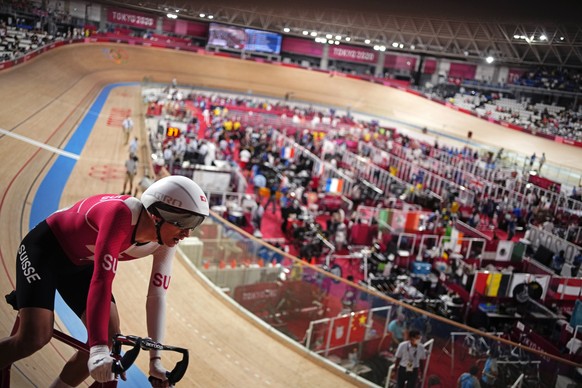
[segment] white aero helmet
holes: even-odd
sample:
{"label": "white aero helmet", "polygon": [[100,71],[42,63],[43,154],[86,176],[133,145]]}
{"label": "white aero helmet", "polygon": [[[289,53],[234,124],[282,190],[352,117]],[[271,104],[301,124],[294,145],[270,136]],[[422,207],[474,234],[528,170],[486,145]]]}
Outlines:
{"label": "white aero helmet", "polygon": [[206,196],[200,187],[192,179],[182,176],[167,176],[155,182],[144,191],[141,197],[142,202],[147,211],[159,217],[165,222],[172,224],[182,229],[193,229],[200,225],[209,214],[209,208]]}

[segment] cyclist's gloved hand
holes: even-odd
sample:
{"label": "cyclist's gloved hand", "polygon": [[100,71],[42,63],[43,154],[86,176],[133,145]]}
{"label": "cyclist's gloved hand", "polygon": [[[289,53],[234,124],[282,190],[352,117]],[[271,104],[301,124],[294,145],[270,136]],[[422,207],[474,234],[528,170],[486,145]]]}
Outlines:
{"label": "cyclist's gloved hand", "polygon": [[167,380],[167,370],[163,366],[159,357],[155,357],[150,360],[149,376],[151,376],[150,381],[153,387],[170,387],[169,383]]}
{"label": "cyclist's gloved hand", "polygon": [[95,379],[98,382],[106,382],[114,380],[115,376],[112,371],[112,367],[115,360],[114,358],[110,356],[110,351],[108,345],[97,345],[90,348],[90,355],[88,363],[88,367],[91,377]]}

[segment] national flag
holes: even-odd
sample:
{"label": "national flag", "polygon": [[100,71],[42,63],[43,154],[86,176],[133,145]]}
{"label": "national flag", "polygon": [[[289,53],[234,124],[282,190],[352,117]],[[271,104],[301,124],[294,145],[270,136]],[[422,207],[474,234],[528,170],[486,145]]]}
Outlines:
{"label": "national flag", "polygon": [[404,232],[406,223],[406,214],[404,211],[400,210],[392,210],[391,226],[394,232],[399,233]]}
{"label": "national flag", "polygon": [[349,339],[350,343],[359,342],[364,341],[367,329],[367,311],[363,311],[365,312],[361,312],[354,314],[351,318],[351,324],[350,335]]}
{"label": "national flag", "polygon": [[484,295],[487,286],[487,282],[489,275],[489,273],[484,272],[480,272],[476,274],[476,275],[474,283],[474,292],[481,295]]}
{"label": "national flag", "polygon": [[295,149],[292,147],[285,146],[287,147],[281,147],[281,158],[284,159],[293,159],[293,158],[295,154]]}
{"label": "national flag", "polygon": [[496,297],[498,294],[500,283],[502,278],[502,274],[500,273],[491,273],[487,279],[486,284],[487,284],[486,289],[486,296],[492,297]]}
{"label": "national flag", "polygon": [[344,181],[343,179],[333,178],[328,178],[326,182],[326,184],[325,191],[331,193],[341,193],[343,188]]}
{"label": "national flag", "polygon": [[512,275],[510,274],[503,274],[501,280],[499,287],[498,294],[497,292],[497,297],[506,297],[508,293],[509,289],[509,286]]}
{"label": "national flag", "polygon": [[329,341],[329,347],[332,348],[346,345],[349,329],[350,331],[350,316],[345,316],[343,317],[338,317],[333,319],[330,326],[331,330]]}
{"label": "national flag", "polygon": [[463,233],[456,229],[457,228],[452,227],[448,226],[450,227],[447,227],[445,235],[449,237],[448,243],[446,243],[445,247],[453,250],[453,252],[460,252],[463,239]]}
{"label": "national flag", "polygon": [[405,227],[405,232],[417,232],[420,225],[420,218],[422,213],[418,212],[408,212],[406,216]]}

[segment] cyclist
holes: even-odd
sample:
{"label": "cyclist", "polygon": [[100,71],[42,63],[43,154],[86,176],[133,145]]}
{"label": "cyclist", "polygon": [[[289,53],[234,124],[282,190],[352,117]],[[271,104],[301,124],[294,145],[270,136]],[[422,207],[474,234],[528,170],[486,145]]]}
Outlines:
{"label": "cyclist", "polygon": [[[118,262],[136,259],[152,254],[153,260],[146,305],[148,336],[159,343],[164,341],[165,297],[170,281],[172,262],[177,244],[204,221],[209,214],[208,202],[204,193],[196,183],[184,176],[168,176],[154,183],[143,192],[141,200],[127,195],[97,195],[86,198],[67,208],[55,212],[29,232],[22,242],[17,253],[16,301],[20,317],[20,325],[15,335],[0,340],[0,369],[32,354],[49,342],[53,331],[55,290],[59,292],[64,300],[83,321],[87,328],[90,354],[79,352],[70,359],[51,387],[68,387],[78,385],[90,375],[99,382],[111,381],[115,378],[111,371],[113,362],[108,345],[109,335],[119,331],[119,319],[112,292],[112,285]],[[162,365],[159,351],[151,351],[149,374],[156,379],[155,386],[167,386],[166,371]]]}

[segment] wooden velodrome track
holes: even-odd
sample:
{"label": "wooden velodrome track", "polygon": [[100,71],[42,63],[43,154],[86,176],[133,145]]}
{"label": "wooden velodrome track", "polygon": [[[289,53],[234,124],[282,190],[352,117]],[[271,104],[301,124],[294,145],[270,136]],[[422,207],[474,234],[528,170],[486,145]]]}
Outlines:
{"label": "wooden velodrome track", "polygon": [[[370,83],[309,71],[245,61],[166,50],[111,44],[78,44],[52,50],[23,65],[0,72],[0,133],[0,262],[0,292],[4,295],[14,287],[15,254],[20,240],[29,228],[31,205],[41,182],[56,159],[55,152],[41,147],[40,143],[62,150],[104,86],[118,82],[140,82],[145,76],[162,83],[177,77],[180,84],[233,90],[281,97],[290,91],[295,99],[347,107],[357,111],[396,119],[465,137],[468,129],[473,130],[473,140],[523,152],[545,151],[549,161],[577,168],[581,153],[578,149],[506,129],[451,110],[440,105],[404,92]],[[180,260],[176,260],[169,298],[167,343],[190,348],[190,366],[181,386],[218,387],[282,386],[289,387],[325,386],[332,387],[353,385],[344,377],[276,339],[238,313],[213,292]],[[136,134],[141,134],[143,108],[139,94],[139,85],[113,88],[75,165],[60,200],[61,207],[93,193],[121,192],[123,166],[127,150],[118,124],[108,125],[112,109],[131,109],[136,125]],[[150,262],[145,259],[120,264],[114,286],[121,315],[123,332],[145,335],[145,295]],[[73,350],[53,340],[40,353],[14,364],[13,387],[48,386]],[[16,314],[4,303],[0,303],[0,337],[8,336]],[[141,355],[137,363],[141,370],[147,371],[147,356]]]}

